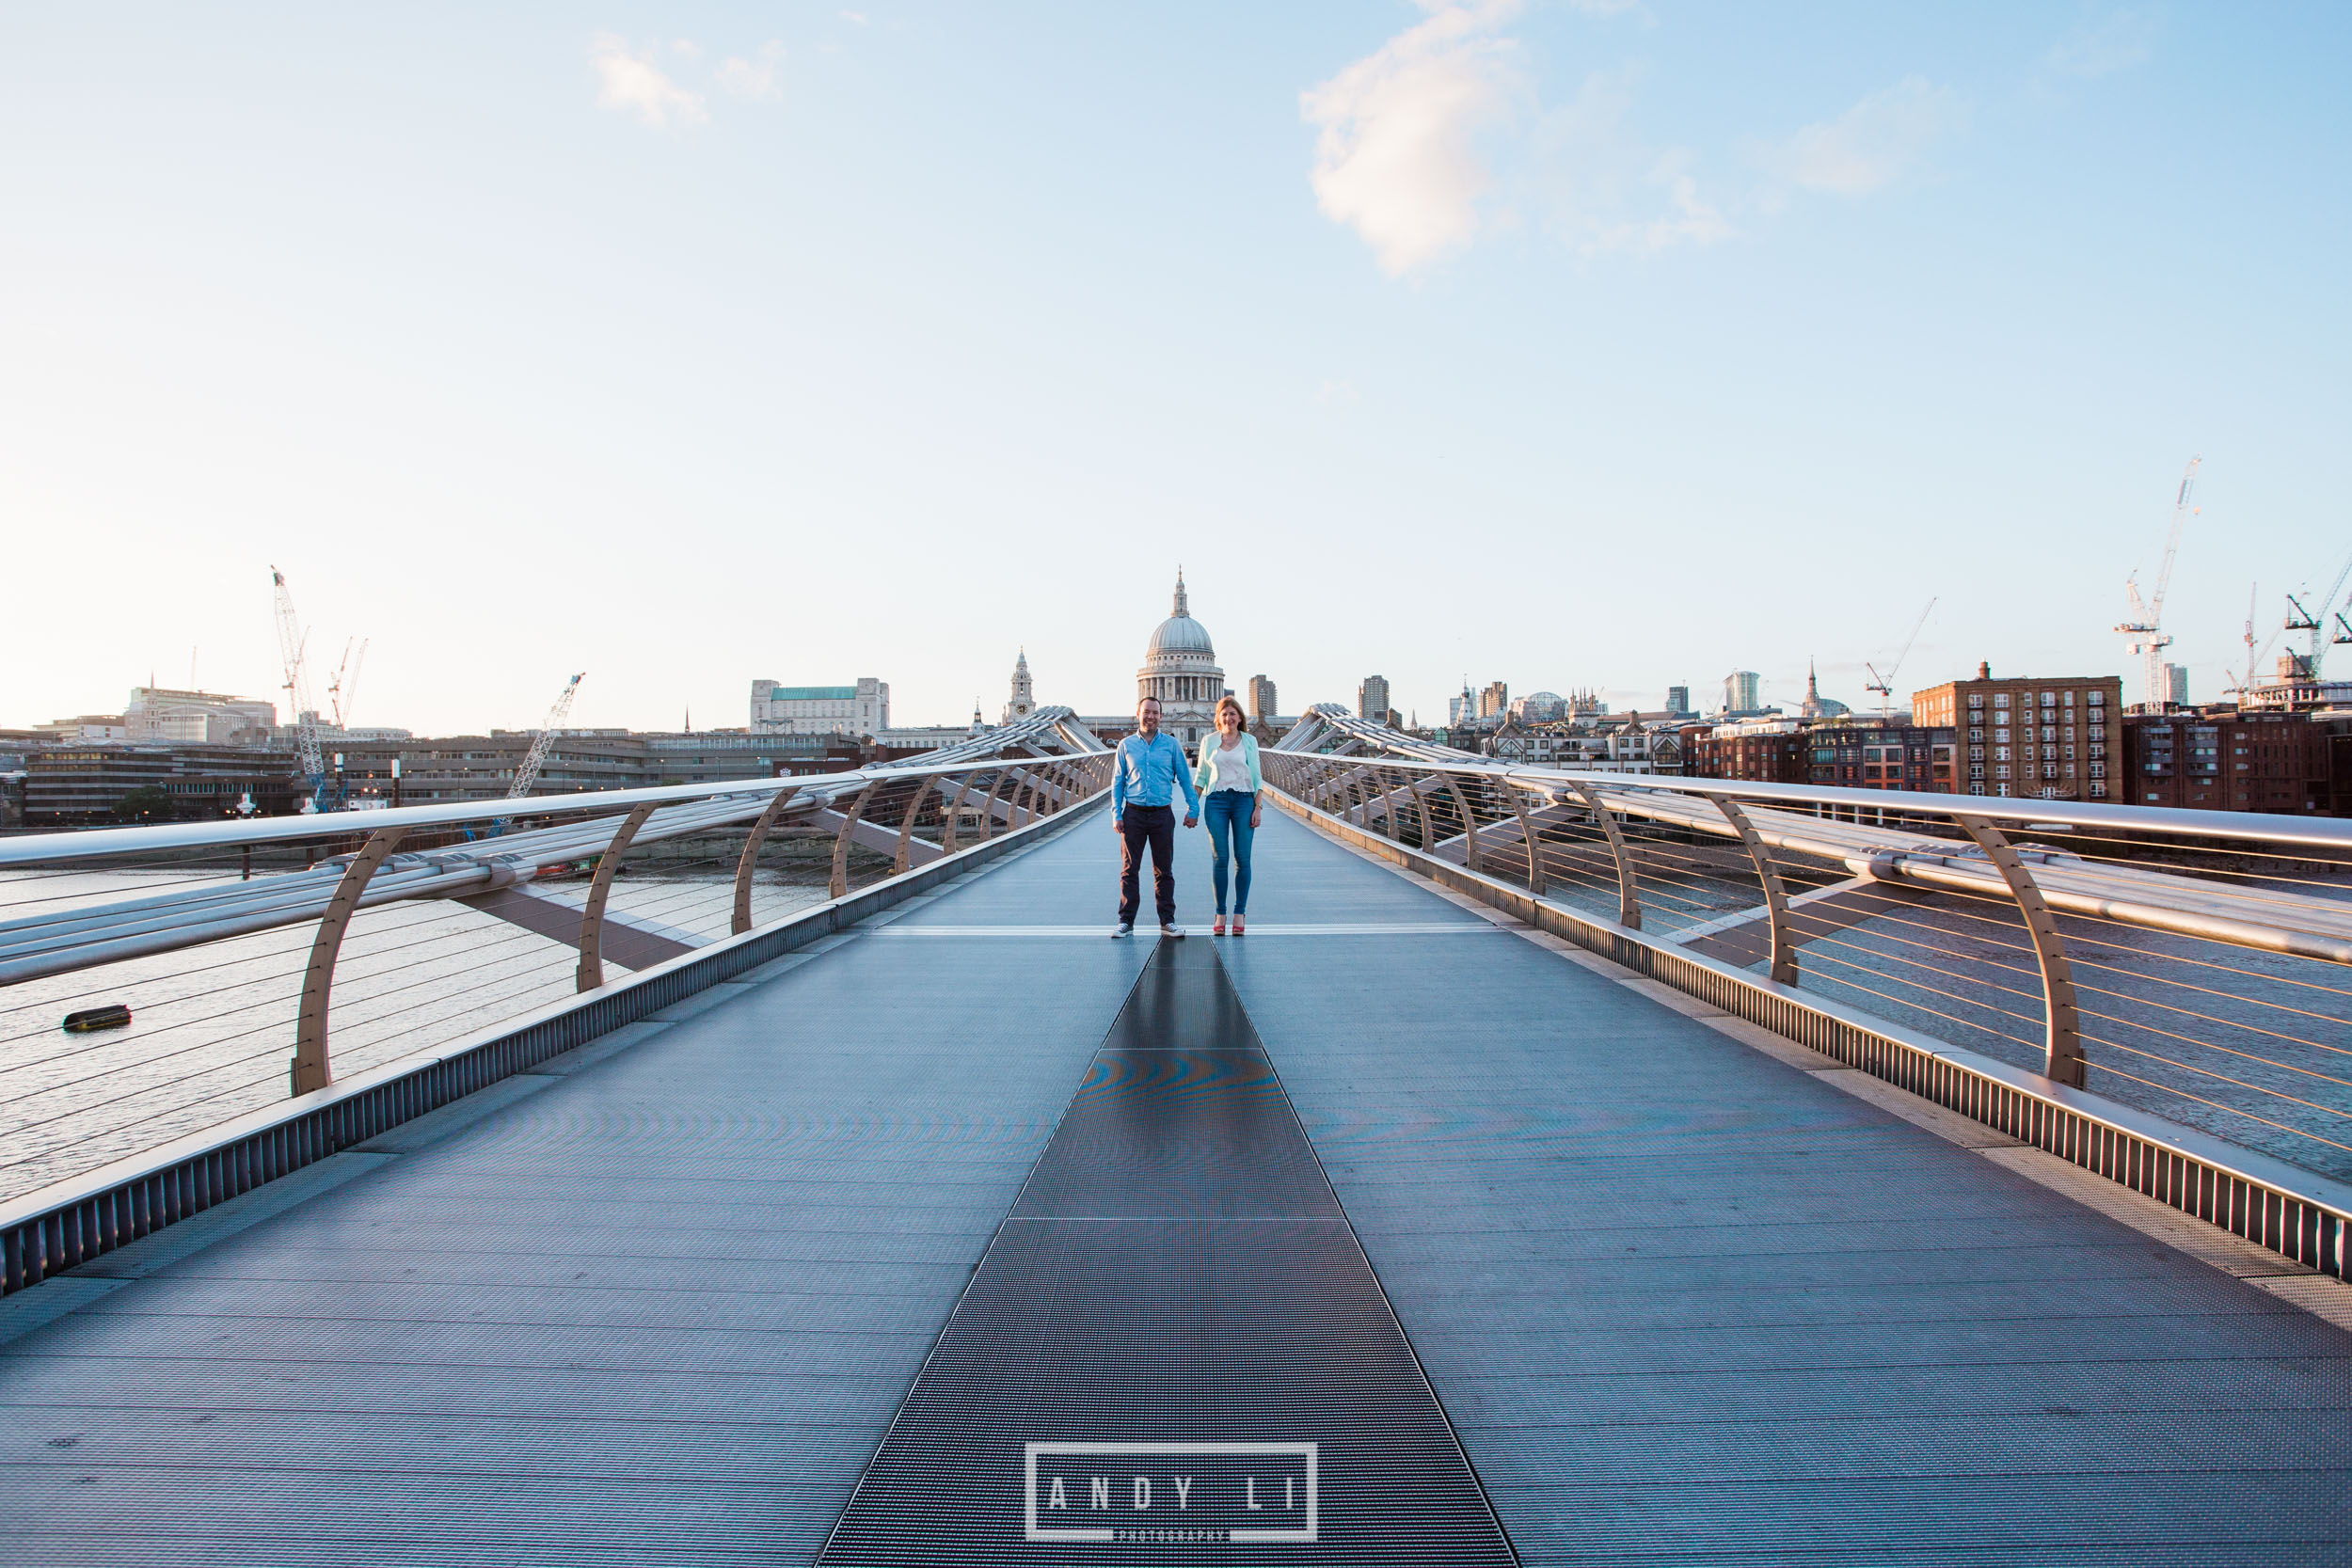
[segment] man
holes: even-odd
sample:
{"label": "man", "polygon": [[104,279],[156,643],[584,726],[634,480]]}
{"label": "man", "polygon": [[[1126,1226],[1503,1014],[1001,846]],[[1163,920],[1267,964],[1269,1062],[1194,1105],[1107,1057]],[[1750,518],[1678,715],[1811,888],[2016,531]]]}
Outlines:
{"label": "man", "polygon": [[1122,739],[1116,751],[1112,807],[1113,825],[1122,843],[1120,901],[1114,939],[1131,936],[1139,905],[1139,878],[1142,851],[1147,843],[1152,852],[1156,906],[1162,936],[1182,939],[1186,933],[1174,924],[1175,886],[1172,863],[1174,824],[1172,803],[1174,791],[1180,786],[1188,805],[1183,825],[1191,830],[1199,820],[1200,803],[1190,768],[1178,741],[1159,732],[1161,705],[1156,698],[1145,697],[1137,707],[1138,733]]}

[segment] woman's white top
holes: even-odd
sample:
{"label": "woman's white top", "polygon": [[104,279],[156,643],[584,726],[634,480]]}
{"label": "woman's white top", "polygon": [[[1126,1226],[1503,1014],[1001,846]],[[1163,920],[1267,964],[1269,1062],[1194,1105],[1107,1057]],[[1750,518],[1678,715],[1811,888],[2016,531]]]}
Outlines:
{"label": "woman's white top", "polygon": [[1226,790],[1248,793],[1252,791],[1253,785],[1248,756],[1248,749],[1243,736],[1237,736],[1229,743],[1221,743],[1210,752],[1216,775],[1212,791]]}

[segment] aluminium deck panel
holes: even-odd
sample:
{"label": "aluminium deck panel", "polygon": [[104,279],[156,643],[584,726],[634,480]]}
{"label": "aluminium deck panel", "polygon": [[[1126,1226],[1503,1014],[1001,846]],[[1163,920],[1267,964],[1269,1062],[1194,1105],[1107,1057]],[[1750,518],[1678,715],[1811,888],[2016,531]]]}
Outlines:
{"label": "aluminium deck panel", "polygon": [[[1565,1563],[2345,1563],[2352,1550],[2352,1336],[1528,942],[1476,949],[1370,934],[1306,943],[1226,942],[1224,960],[1380,1278],[1524,1560]],[[1375,906],[1407,921],[1470,913],[1295,823],[1268,814],[1251,911],[1268,921],[1341,920]]]}
{"label": "aluminium deck panel", "polygon": [[[0,1348],[0,1556],[11,1564],[806,1562],[827,1533],[1148,953],[1141,944],[886,944],[860,937],[712,1005],[488,1117]],[[1031,918],[1107,920],[1104,829],[1085,818],[1069,831],[897,918],[950,919],[1006,877]]]}

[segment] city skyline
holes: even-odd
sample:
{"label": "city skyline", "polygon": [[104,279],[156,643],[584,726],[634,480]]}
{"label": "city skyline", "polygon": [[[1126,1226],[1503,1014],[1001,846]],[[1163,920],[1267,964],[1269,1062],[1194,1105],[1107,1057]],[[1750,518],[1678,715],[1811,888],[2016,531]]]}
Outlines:
{"label": "city skyline", "polygon": [[17,725],[112,707],[147,674],[264,698],[278,690],[265,570],[284,567],[327,662],[348,636],[372,642],[357,720],[448,734],[536,724],[570,673],[586,669],[574,723],[653,729],[739,720],[747,680],[889,679],[907,722],[957,722],[1027,646],[1041,701],[1118,708],[1179,561],[1231,670],[1270,673],[1295,705],[1348,699],[1370,669],[1425,719],[1470,674],[1647,707],[1749,667],[1786,703],[1816,657],[1827,691],[1865,708],[1862,665],[1891,655],[1930,596],[1940,602],[1902,676],[1922,688],[1976,667],[2123,673],[2124,574],[2153,574],[2182,466],[2206,460],[2166,619],[2200,701],[2217,695],[2258,580],[2260,621],[2345,553],[2341,202],[2348,22],[2335,11],[1990,8],[1951,18],[1487,3],[1112,15],[1072,7],[980,19],[925,5],[793,16],[726,6],[597,18],[296,16],[262,41],[171,11],[129,33],[72,12],[12,18],[0,80],[0,185],[17,220],[0,271],[0,406],[17,438],[0,475],[23,657],[0,667],[0,717]]}

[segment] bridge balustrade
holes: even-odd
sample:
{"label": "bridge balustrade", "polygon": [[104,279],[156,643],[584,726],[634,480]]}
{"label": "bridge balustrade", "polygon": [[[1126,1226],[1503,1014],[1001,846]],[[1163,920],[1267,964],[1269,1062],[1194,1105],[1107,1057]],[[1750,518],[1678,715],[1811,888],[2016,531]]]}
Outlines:
{"label": "bridge balustrade", "polygon": [[[309,816],[27,835],[0,842],[0,1241],[9,1291],[320,1158],[822,935],[1104,798],[1112,754],[1064,708],[1049,708],[945,752],[849,772]],[[60,1032],[65,1018],[119,1004],[128,1025]]]}
{"label": "bridge balustrade", "polygon": [[2352,1193],[2352,822],[2058,800],[1757,783],[1522,766],[1437,747],[1330,708],[1315,708],[1263,758],[1268,781],[1301,817],[1630,968],[2329,1273],[2344,1272]]}

